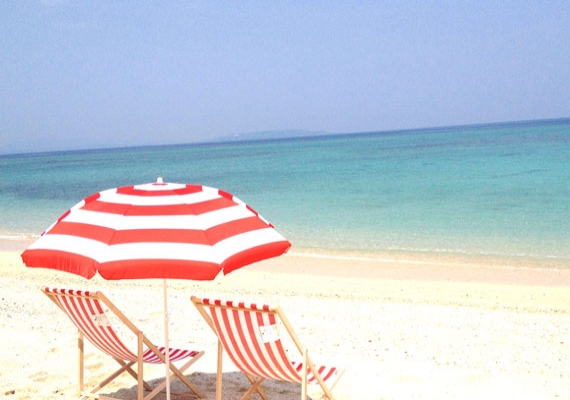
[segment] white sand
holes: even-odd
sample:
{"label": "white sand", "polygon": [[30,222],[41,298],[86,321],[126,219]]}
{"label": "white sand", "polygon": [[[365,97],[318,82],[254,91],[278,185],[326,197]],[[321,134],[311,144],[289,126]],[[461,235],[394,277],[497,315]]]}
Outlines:
{"label": "white sand", "polygon": [[[171,343],[176,346],[205,350],[206,354],[186,375],[211,399],[215,399],[216,339],[189,300],[190,295],[279,304],[317,363],[334,363],[347,368],[335,391],[338,399],[570,399],[570,269],[463,266],[430,262],[412,263],[366,259],[332,259],[290,254],[283,257],[247,267],[211,282],[170,281],[168,286]],[[40,286],[101,290],[156,343],[162,341],[162,280],[108,282],[98,278],[89,281],[65,273],[23,267],[17,251],[0,252],[1,320],[0,397],[8,399],[30,399],[73,398],[76,392],[77,367],[76,332],[69,321],[39,290]],[[224,366],[224,399],[239,399],[249,385],[228,359]],[[300,399],[300,385],[268,382],[264,386],[270,400]],[[128,399],[135,399],[136,381],[126,374],[102,392],[109,396]],[[89,379],[101,377],[115,365],[88,347]],[[162,377],[163,369],[152,368],[146,376],[152,378]],[[310,391],[311,398],[318,398],[321,392],[316,388]]]}

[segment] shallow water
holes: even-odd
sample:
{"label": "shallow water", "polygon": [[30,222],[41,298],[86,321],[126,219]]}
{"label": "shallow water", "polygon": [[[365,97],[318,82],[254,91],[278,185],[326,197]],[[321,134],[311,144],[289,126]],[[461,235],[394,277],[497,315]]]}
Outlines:
{"label": "shallow water", "polygon": [[151,182],[161,175],[165,181],[202,184],[227,190],[248,203],[292,241],[294,251],[412,257],[524,259],[533,263],[541,261],[570,266],[570,230],[567,225],[570,214],[570,120],[330,136],[317,138],[86,151],[4,156],[0,157],[0,238],[35,238],[66,210],[91,193],[118,186]]}

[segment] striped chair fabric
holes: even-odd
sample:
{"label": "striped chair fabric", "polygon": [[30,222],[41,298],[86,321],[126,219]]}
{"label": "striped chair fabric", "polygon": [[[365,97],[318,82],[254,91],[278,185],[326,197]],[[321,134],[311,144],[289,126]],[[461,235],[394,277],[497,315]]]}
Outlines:
{"label": "striped chair fabric", "polygon": [[[129,367],[138,362],[138,356],[125,345],[111,325],[103,306],[107,306],[135,335],[140,335],[142,340],[149,348],[143,351],[141,358],[143,363],[164,364],[163,360],[166,353],[166,348],[152,345],[148,340],[102,293],[77,290],[47,288],[43,289],[44,293],[58,305],[72,321],[80,333],[92,343],[99,350],[116,360],[123,366],[119,371],[129,371],[135,378],[138,374]],[[169,362],[175,362],[187,358],[191,360],[179,370],[171,364],[171,369],[181,372],[177,376],[202,356],[205,352],[169,348]],[[203,397],[194,385],[190,384],[190,389],[199,397]],[[143,381],[142,382],[147,389],[151,387]],[[156,394],[153,390],[153,397],[147,396],[145,399],[154,397]],[[103,387],[106,383],[98,386],[97,390]],[[84,383],[80,382],[80,392]],[[84,351],[80,350],[81,356]],[[161,357],[156,353],[161,353]]]}
{"label": "striped chair fabric", "polygon": [[[304,393],[306,389],[304,378],[309,383],[320,384],[325,392],[324,398],[332,399],[330,389],[326,386],[329,382],[338,380],[343,372],[332,366],[314,366],[306,354],[306,350],[300,343],[292,328],[279,307],[272,308],[266,305],[247,304],[221,300],[199,299],[192,297],[193,302],[201,312],[217,335],[222,346],[236,367],[247,375],[259,378],[302,383]],[[306,360],[302,362],[291,361],[279,334],[281,329],[286,329],[300,353]],[[208,310],[205,316],[203,310]]]}

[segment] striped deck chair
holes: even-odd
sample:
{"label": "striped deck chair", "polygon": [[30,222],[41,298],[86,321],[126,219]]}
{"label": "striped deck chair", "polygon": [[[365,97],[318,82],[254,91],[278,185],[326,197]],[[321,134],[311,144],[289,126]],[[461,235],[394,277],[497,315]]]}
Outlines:
{"label": "striped deck chair", "polygon": [[[224,349],[237,368],[244,373],[252,385],[241,400],[248,399],[256,390],[263,399],[268,399],[260,385],[264,379],[268,379],[301,383],[301,400],[307,400],[307,383],[319,384],[323,392],[322,399],[333,399],[332,389],[344,371],[331,366],[315,366],[309,357],[307,349],[303,347],[285,316],[279,307],[248,305],[226,301],[202,299],[192,296],[191,300],[218,337],[218,362],[216,400],[222,400],[222,353]],[[303,362],[291,362],[279,334],[278,323],[280,323],[291,338],[302,357]]]}
{"label": "striped deck chair", "polygon": [[[166,379],[154,388],[143,380],[143,363],[160,364],[165,364],[165,348],[155,346],[135,325],[100,292],[94,292],[75,290],[45,288],[41,290],[70,318],[77,328],[79,333],[78,343],[79,357],[79,390],[81,399],[99,397],[96,393],[122,373],[127,372],[138,381],[137,400],[147,400],[154,397],[166,387]],[[88,339],[95,347],[115,360],[120,364],[120,368],[114,372],[92,389],[84,389],[84,338]],[[169,362],[171,377],[180,379],[191,391],[193,397],[204,398],[200,392],[182,373],[202,356],[205,352],[175,349],[170,348],[169,353],[170,362],[189,359],[180,369]],[[134,352],[128,349],[118,336],[105,312],[105,307],[130,329],[136,337],[137,348]],[[150,392],[144,397],[144,389]],[[136,372],[132,367],[137,364]],[[143,350],[144,345],[147,349]]]}

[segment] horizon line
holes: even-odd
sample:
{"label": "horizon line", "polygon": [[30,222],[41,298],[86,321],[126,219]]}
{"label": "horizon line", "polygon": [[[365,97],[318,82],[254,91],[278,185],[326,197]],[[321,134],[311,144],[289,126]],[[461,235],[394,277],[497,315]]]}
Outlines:
{"label": "horizon line", "polygon": [[[419,132],[427,133],[437,131],[444,131],[473,128],[480,128],[504,126],[525,126],[549,123],[566,123],[570,124],[570,117],[527,120],[493,122],[487,123],[480,123],[412,128],[384,130],[375,130],[355,132],[332,132],[311,130],[295,129],[281,129],[261,130],[253,132],[234,134],[237,135],[254,135],[262,133],[269,133],[282,132],[286,135],[278,137],[245,137],[232,139],[231,135],[203,141],[194,141],[182,143],[133,145],[88,148],[66,149],[28,152],[0,153],[0,158],[19,156],[28,156],[48,154],[73,153],[136,149],[179,147],[198,145],[227,144],[238,143],[248,143],[272,141],[303,140],[307,139],[339,136],[352,136],[378,134],[402,134],[415,132]],[[306,135],[293,135],[287,136],[286,132],[306,132]]]}

